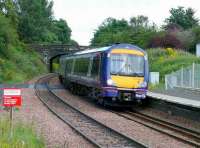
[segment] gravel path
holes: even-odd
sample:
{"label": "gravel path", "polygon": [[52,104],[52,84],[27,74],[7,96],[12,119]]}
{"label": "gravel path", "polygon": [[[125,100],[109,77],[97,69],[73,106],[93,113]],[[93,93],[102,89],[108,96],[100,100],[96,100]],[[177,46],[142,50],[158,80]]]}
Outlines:
{"label": "gravel path", "polygon": [[[159,133],[141,125],[137,123],[130,121],[118,116],[118,115],[114,114],[102,109],[94,104],[85,100],[81,97],[72,95],[71,93],[66,90],[62,89],[53,89],[54,92],[58,95],[63,98],[72,105],[78,107],[80,110],[96,119],[97,120],[103,123],[112,128],[116,129],[120,132],[122,132],[127,135],[141,142],[146,144],[149,147],[174,148],[186,148],[192,147],[185,144],[167,136]],[[49,84],[54,85],[58,85],[58,82],[59,83],[57,79],[55,79]]]}
{"label": "gravel path", "polygon": [[181,126],[189,128],[193,130],[198,131],[200,132],[200,122],[192,120],[187,119],[185,118],[172,115],[169,112],[167,113],[153,109],[154,108],[147,108],[143,109],[139,109],[141,113],[143,113],[149,115],[154,116],[162,120],[166,120],[170,122],[175,123]]}
{"label": "gravel path", "polygon": [[[23,90],[22,88],[23,105],[19,110],[14,112],[14,120],[18,121],[22,121],[29,124],[33,125],[34,129],[36,129],[38,135],[40,135],[44,138],[45,142],[47,148],[66,148],[70,147],[75,148],[87,148],[94,147],[79,135],[67,125],[64,123],[50,112],[48,110],[40,101],[35,95],[34,89],[32,89],[24,88]],[[0,111],[0,115],[7,115],[9,114],[4,111]]]}

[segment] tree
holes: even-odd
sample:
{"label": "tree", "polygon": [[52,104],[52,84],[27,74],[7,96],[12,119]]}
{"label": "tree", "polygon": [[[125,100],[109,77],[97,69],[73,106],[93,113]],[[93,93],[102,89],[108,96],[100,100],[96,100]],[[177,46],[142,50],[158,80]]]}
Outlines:
{"label": "tree", "polygon": [[166,25],[163,27],[167,29],[169,25],[170,26],[172,25],[170,24],[175,24],[182,27],[183,29],[187,29],[197,26],[199,24],[199,20],[193,15],[195,15],[195,11],[191,8],[184,9],[184,7],[180,7],[176,8],[172,8],[170,11],[170,15],[171,13],[170,17],[165,20],[166,24]]}
{"label": "tree", "polygon": [[131,17],[130,22],[130,23],[132,27],[147,27],[149,22],[148,19],[148,17],[146,16],[140,15],[136,17]]}
{"label": "tree", "polygon": [[17,44],[18,40],[18,38],[16,30],[11,24],[9,19],[4,16],[5,15],[0,14],[0,56],[2,53],[4,57],[8,57],[8,53],[9,53],[8,51],[9,47],[14,45]]}
{"label": "tree", "polygon": [[17,5],[17,1],[15,0],[0,0],[0,14],[4,15],[5,16],[11,20],[12,24],[15,28],[17,28],[18,22],[18,13],[17,15],[18,10]]}
{"label": "tree", "polygon": [[141,15],[141,16],[136,17],[132,17],[129,22],[129,23],[125,20],[124,19],[120,20],[117,20],[113,18],[109,18],[104,21],[98,28],[95,32],[94,35],[94,36],[91,41],[91,45],[94,46],[105,46],[111,44],[120,42],[123,43],[123,42],[128,43],[135,44],[144,48],[147,47],[151,37],[155,34],[156,30],[155,25],[150,25],[147,17]]}
{"label": "tree", "polygon": [[64,44],[65,42],[65,44],[70,42],[71,30],[68,25],[66,21],[62,19],[58,20],[59,21],[55,20],[53,22],[51,31],[57,36],[57,41],[58,41]]}
{"label": "tree", "polygon": [[48,31],[52,21],[52,9],[53,3],[52,1],[44,0],[18,0],[19,8],[19,27],[18,31],[19,31],[20,38],[26,42],[44,42],[46,39],[46,34],[50,33]]}
{"label": "tree", "polygon": [[75,47],[79,47],[78,41],[77,43],[76,41],[71,39],[69,43],[71,45]]}
{"label": "tree", "polygon": [[108,18],[98,27],[99,28],[95,31],[94,36],[91,41],[91,45],[94,46],[104,46],[115,43],[120,42],[128,42],[129,38],[128,35],[130,30],[130,26],[129,26],[127,21],[123,19],[119,20],[117,20],[113,18]]}
{"label": "tree", "polygon": [[184,48],[183,47],[183,45],[181,41],[173,34],[165,32],[159,32],[158,34],[153,37],[149,43],[148,47],[152,48],[161,47],[170,47],[180,49]]}

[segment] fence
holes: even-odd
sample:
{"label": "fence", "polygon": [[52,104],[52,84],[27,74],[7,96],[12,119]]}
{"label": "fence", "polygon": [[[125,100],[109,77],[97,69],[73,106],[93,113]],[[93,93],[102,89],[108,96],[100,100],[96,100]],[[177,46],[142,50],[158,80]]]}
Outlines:
{"label": "fence", "polygon": [[173,89],[175,87],[187,88],[200,89],[200,64],[197,64],[193,63],[192,65],[186,68],[183,68],[183,67],[179,70],[170,74],[166,75],[165,76],[165,88],[168,89]]}

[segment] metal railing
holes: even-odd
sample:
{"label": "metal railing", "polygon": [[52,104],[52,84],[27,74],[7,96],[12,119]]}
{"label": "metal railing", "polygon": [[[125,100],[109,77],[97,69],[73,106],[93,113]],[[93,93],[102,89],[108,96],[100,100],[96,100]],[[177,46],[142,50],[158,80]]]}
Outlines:
{"label": "metal railing", "polygon": [[165,76],[165,88],[168,89],[173,89],[174,87],[189,88],[196,89],[200,89],[200,64],[196,64],[194,62],[191,66],[184,68],[183,67],[179,70],[170,74],[166,75]]}

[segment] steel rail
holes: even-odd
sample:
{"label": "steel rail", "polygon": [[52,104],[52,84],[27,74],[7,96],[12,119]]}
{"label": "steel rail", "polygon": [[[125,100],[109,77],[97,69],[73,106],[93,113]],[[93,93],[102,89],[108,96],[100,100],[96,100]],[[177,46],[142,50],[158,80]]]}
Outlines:
{"label": "steel rail", "polygon": [[159,119],[158,119],[155,117],[150,116],[137,112],[139,111],[132,112],[128,111],[124,112],[123,113],[111,110],[108,110],[122,117],[132,121],[143,125],[158,132],[165,134],[169,136],[185,143],[196,147],[200,147],[200,137],[198,132],[185,128],[169,122]]}
{"label": "steel rail", "polygon": [[[63,121],[73,128],[73,129],[81,135],[91,143],[97,147],[113,147],[117,145],[117,146],[122,147],[128,146],[129,147],[137,147],[141,148],[148,147],[143,144],[136,141],[136,140],[129,137],[99,122],[79,110],[73,106],[72,106],[65,101],[61,98],[51,91],[47,83],[48,83],[49,79],[53,77],[52,75],[41,78],[36,82],[35,89],[36,94],[41,101],[46,105],[48,109],[52,112]],[[74,124],[76,123],[72,121],[73,119],[71,121],[67,118],[71,118],[72,117],[64,118],[61,113],[59,113],[50,105],[48,103],[49,100],[54,100],[58,106],[59,103],[63,106],[65,110],[70,110],[70,113],[73,113],[73,116],[77,118],[77,117],[81,117],[78,119],[81,120],[81,125]],[[37,85],[41,83],[41,82],[45,82],[45,86],[46,92],[44,92],[45,90],[41,90],[37,88]],[[86,134],[86,133],[89,128],[90,132],[90,133],[94,134],[98,134],[98,136],[96,135],[91,136]],[[85,124],[86,125],[85,128],[84,129],[80,127],[84,125]],[[93,129],[95,130],[95,128],[100,131],[96,131],[94,132],[92,131]],[[88,125],[92,125],[90,127],[86,127]],[[116,143],[114,145],[113,141],[114,142]],[[83,130],[85,129],[86,131]]]}

